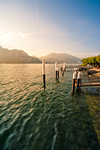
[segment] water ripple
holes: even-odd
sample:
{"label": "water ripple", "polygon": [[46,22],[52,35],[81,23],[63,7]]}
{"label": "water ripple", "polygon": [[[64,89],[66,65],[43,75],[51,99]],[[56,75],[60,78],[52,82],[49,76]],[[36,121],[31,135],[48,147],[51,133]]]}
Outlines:
{"label": "water ripple", "polygon": [[78,150],[82,149],[83,150],[89,149],[98,150],[98,146],[100,143],[100,127],[99,129],[100,121],[100,108],[99,95],[95,95],[92,90],[92,97],[91,94],[91,89],[88,90],[83,88],[81,94],[77,95],[71,95],[72,78],[72,72],[65,72],[63,78],[60,73],[60,77],[59,81],[55,81],[55,76],[54,65],[46,65],[47,72],[46,77],[46,87],[45,91],[42,86],[41,65],[29,65],[25,64],[21,65],[4,65],[2,64],[0,68],[1,75],[0,78],[0,139],[0,150],[28,150],[64,150],[68,149],[69,150],[73,149]]}

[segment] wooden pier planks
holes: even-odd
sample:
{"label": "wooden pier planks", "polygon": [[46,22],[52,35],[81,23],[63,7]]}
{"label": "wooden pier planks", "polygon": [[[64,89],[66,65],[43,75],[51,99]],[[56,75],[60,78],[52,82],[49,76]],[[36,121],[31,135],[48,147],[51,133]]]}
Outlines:
{"label": "wooden pier planks", "polygon": [[81,87],[86,86],[100,86],[100,82],[96,82],[94,83],[83,83],[80,85]]}

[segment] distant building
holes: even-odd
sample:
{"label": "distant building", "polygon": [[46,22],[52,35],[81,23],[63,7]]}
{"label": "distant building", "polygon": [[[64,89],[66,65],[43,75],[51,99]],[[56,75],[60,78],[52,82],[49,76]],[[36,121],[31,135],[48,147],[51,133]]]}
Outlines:
{"label": "distant building", "polygon": [[100,68],[100,60],[98,63],[97,61],[97,66],[99,66]]}
{"label": "distant building", "polygon": [[89,64],[87,64],[87,67],[91,67],[91,65]]}

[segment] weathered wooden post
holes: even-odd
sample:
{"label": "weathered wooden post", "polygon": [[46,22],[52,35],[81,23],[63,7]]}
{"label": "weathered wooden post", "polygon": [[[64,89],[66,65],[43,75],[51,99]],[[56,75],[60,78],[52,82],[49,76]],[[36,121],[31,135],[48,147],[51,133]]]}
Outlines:
{"label": "weathered wooden post", "polygon": [[62,75],[64,75],[65,67],[65,63],[63,64]]}
{"label": "weathered wooden post", "polygon": [[58,69],[58,80],[59,78],[59,67]]}
{"label": "weathered wooden post", "polygon": [[81,72],[79,70],[77,78],[77,87],[76,92],[79,92],[80,88],[81,80]]}
{"label": "weathered wooden post", "polygon": [[55,76],[57,80],[57,71],[58,65],[56,61],[55,64]]}
{"label": "weathered wooden post", "polygon": [[60,78],[59,77],[59,73],[58,64],[59,63],[55,62],[55,71],[56,79]]}
{"label": "weathered wooden post", "polygon": [[75,82],[77,74],[76,70],[75,72],[74,70],[73,74],[72,87],[72,94],[74,94],[75,88]]}
{"label": "weathered wooden post", "polygon": [[61,72],[63,68],[62,65],[62,63],[61,66],[60,65],[61,68]]}
{"label": "weathered wooden post", "polygon": [[59,79],[59,70],[60,69],[56,68],[56,73],[57,71],[56,78],[57,79]]}
{"label": "weathered wooden post", "polygon": [[66,63],[64,63],[64,72],[66,68]]}
{"label": "weathered wooden post", "polygon": [[65,70],[66,68],[66,61],[65,63]]}
{"label": "weathered wooden post", "polygon": [[45,60],[42,60],[42,68],[43,80],[43,84],[44,90],[46,88],[45,81]]}

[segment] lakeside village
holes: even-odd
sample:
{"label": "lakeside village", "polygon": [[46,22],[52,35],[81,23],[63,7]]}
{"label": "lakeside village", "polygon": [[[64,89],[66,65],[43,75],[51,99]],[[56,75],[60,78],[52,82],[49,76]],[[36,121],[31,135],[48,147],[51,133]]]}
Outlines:
{"label": "lakeside village", "polygon": [[99,55],[97,56],[96,56],[85,58],[80,61],[82,62],[81,66],[94,67],[95,67],[99,68],[100,66],[100,55]]}
{"label": "lakeside village", "polygon": [[[75,88],[76,86],[76,91],[78,92],[80,91],[80,87],[85,86],[97,86],[99,90],[100,84],[100,55],[97,56],[85,58],[80,61],[82,62],[81,66],[78,67],[80,68],[74,68],[73,76],[72,87],[72,92],[74,95]],[[82,73],[88,75],[88,83],[84,83],[82,80],[81,76],[81,72],[84,72]],[[72,67],[71,65],[70,67]],[[68,68],[67,66],[66,68]]]}
{"label": "lakeside village", "polygon": [[[82,59],[81,62],[82,62],[81,67],[82,71],[88,75],[88,83],[80,83],[80,86],[97,86],[98,88],[98,93],[100,93],[100,55],[96,56],[95,56]],[[79,88],[79,83],[78,86]]]}

